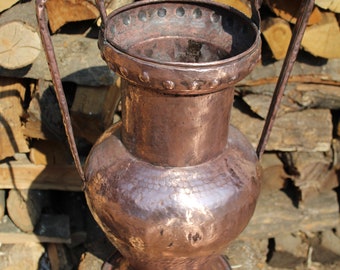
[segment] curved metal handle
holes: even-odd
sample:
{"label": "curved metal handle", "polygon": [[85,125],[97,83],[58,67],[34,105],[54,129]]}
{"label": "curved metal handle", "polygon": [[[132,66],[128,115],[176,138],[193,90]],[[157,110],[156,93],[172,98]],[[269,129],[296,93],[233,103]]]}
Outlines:
{"label": "curved metal handle", "polygon": [[82,180],[85,181],[84,171],[83,171],[80,160],[75,141],[68,108],[67,103],[62,84],[60,77],[60,73],[58,67],[54,51],[53,45],[48,28],[48,22],[46,16],[45,4],[48,0],[36,0],[36,12],[39,29],[43,46],[46,56],[57,98],[60,107],[66,134],[74,161],[78,172]]}
{"label": "curved metal handle", "polygon": [[99,11],[102,22],[102,24],[104,28],[106,27],[107,15],[105,6],[104,1],[105,0],[96,0],[96,4]]}
{"label": "curved metal handle", "polygon": [[260,14],[259,10],[262,4],[262,0],[251,0],[251,4],[252,16],[251,18],[254,23],[255,23],[259,30],[260,32]]}
{"label": "curved metal handle", "polygon": [[260,158],[264,152],[265,147],[269,139],[270,134],[277,114],[282,97],[294,64],[298,53],[300,48],[301,43],[307,24],[309,18],[314,6],[314,0],[305,0],[301,2],[298,14],[297,20],[285,59],[279,76],[266,119],[265,124],[263,128],[260,140],[256,151],[259,158]]}

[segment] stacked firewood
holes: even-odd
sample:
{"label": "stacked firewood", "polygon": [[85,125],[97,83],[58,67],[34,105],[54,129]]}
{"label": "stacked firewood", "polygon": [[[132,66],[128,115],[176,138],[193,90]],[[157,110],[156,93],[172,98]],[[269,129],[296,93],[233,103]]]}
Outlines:
{"label": "stacked firewood", "polygon": [[[254,218],[244,233],[240,236],[239,241],[260,240],[251,242],[261,246],[260,261],[265,264],[269,239],[276,239],[277,249],[285,247],[283,239],[294,238],[308,255],[310,245],[302,241],[316,232],[327,231],[327,236],[338,237],[339,208],[335,191],[339,185],[340,125],[340,37],[339,24],[340,2],[336,0],[316,0],[316,4],[309,22],[298,59],[286,90],[262,163],[263,171],[263,190]],[[34,1],[0,0],[0,220],[0,243],[29,242],[55,242],[69,243],[72,236],[68,230],[61,237],[59,231],[53,235],[39,234],[39,228],[45,228],[58,221],[69,226],[67,216],[63,215],[53,216],[46,215],[43,210],[48,199],[45,190],[81,191],[81,181],[72,163],[57,102],[54,93],[50,75],[40,40],[36,19]],[[120,79],[108,69],[97,48],[98,20],[99,14],[92,0],[48,0],[46,5],[50,28],[62,79],[81,156],[85,159],[90,148],[104,130],[119,119]],[[300,1],[294,0],[265,0],[261,9],[262,22],[263,54],[262,61],[251,74],[237,85],[231,123],[243,132],[253,145],[257,145],[274,89],[290,39]],[[251,9],[247,0],[215,0],[231,5],[251,17]],[[111,1],[105,0],[108,12],[132,0]],[[331,244],[324,247],[338,253]],[[42,246],[35,246],[41,256]],[[231,259],[234,250],[232,246],[229,252]],[[236,243],[234,252],[240,253]],[[241,269],[262,269],[246,267]],[[0,268],[8,266],[0,263]],[[81,269],[87,269],[84,263]],[[39,235],[38,240],[33,237]]]}

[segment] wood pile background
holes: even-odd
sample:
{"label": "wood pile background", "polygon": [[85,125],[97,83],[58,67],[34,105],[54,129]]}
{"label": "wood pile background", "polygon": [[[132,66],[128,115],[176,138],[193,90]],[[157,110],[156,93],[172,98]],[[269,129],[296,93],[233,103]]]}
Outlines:
{"label": "wood pile background", "polygon": [[[276,254],[287,254],[305,264],[318,260],[317,249],[327,250],[340,261],[340,238],[339,213],[340,125],[340,29],[340,2],[336,0],[317,0],[304,37],[301,50],[285,93],[266,152],[262,160],[263,172],[263,189],[255,215],[246,230],[228,249],[228,255],[234,265],[240,264],[240,269],[267,269],[274,260]],[[81,182],[73,165],[66,141],[60,114],[37,28],[34,1],[1,0],[0,6],[0,234],[1,252],[7,254],[7,260],[0,260],[0,269],[6,268],[14,253],[25,255],[15,257],[18,264],[27,257],[25,269],[36,269],[39,259],[45,252],[53,269],[62,269],[61,265],[71,263],[66,258],[65,249],[85,243],[88,236],[84,230],[71,229],[73,215],[45,210],[52,208],[49,190],[66,191],[73,195],[81,192]],[[97,48],[98,12],[92,0],[48,0],[47,9],[53,41],[70,109],[78,146],[83,159],[100,134],[114,122],[119,121],[120,79],[108,69]],[[237,85],[231,123],[242,131],[256,148],[293,28],[300,0],[265,0],[261,9],[262,18],[263,60],[249,76]],[[249,3],[245,0],[215,0],[234,6],[250,16]],[[88,252],[83,254],[79,269],[90,269],[89,264],[101,259]],[[106,1],[109,11],[130,1]],[[244,256],[236,256],[244,246],[249,248]],[[250,257],[254,260],[245,264]],[[40,243],[48,243],[47,248]]]}

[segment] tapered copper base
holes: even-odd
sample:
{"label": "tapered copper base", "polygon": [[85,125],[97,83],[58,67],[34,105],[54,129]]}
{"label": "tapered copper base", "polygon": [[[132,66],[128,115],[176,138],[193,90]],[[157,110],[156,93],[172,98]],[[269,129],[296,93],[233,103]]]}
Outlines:
{"label": "tapered copper base", "polygon": [[[178,265],[171,268],[167,268],[167,270],[173,269],[174,270],[230,270],[232,269],[229,263],[228,262],[227,257],[223,255],[215,257],[210,261],[203,264],[205,265],[199,265],[192,260],[192,264],[188,266],[189,265],[178,266]],[[119,252],[117,252],[107,260],[103,265],[102,270],[134,270],[126,259],[123,258]],[[159,270],[161,269],[156,269]]]}

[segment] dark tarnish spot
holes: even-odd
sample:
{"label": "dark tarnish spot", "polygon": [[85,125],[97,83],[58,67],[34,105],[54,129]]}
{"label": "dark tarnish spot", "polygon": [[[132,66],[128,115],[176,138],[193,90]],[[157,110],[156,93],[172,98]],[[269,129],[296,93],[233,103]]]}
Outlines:
{"label": "dark tarnish spot", "polygon": [[160,231],[160,235],[163,236],[164,230],[162,228]]}
{"label": "dark tarnish spot", "polygon": [[195,243],[200,240],[203,238],[198,234],[200,233],[197,233],[193,235],[191,234],[193,233],[189,233],[188,238],[189,241]]}
{"label": "dark tarnish spot", "polygon": [[239,189],[242,188],[243,184],[239,179],[239,178],[234,170],[235,169],[230,168],[229,169],[231,176],[231,180],[234,185]]}
{"label": "dark tarnish spot", "polygon": [[173,242],[171,242],[168,246],[169,248],[173,246]]}

